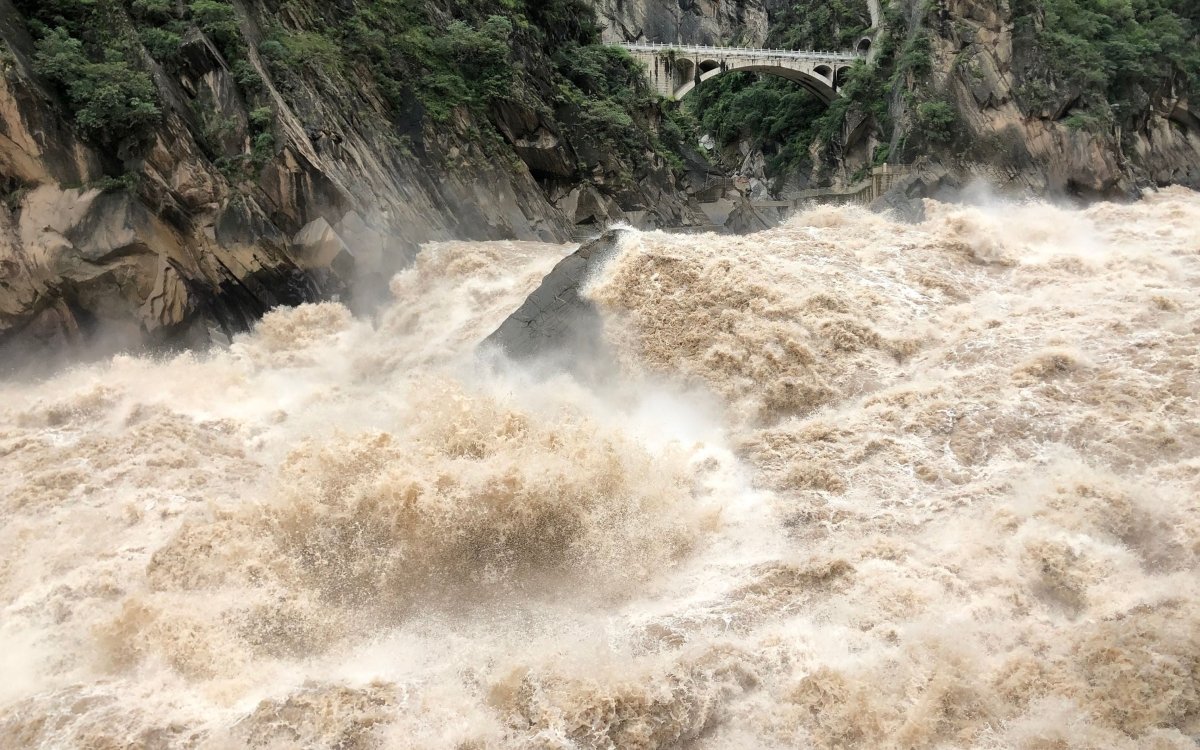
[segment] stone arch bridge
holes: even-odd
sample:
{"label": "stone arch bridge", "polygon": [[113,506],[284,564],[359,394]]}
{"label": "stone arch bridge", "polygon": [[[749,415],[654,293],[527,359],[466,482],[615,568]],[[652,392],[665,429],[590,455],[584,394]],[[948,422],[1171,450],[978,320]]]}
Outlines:
{"label": "stone arch bridge", "polygon": [[836,98],[852,63],[866,55],[870,44],[869,39],[863,39],[857,51],[844,53],[633,43],[623,45],[634,58],[644,63],[651,87],[664,97],[678,100],[690,93],[699,83],[726,72],[743,71],[776,75],[795,81],[827,104]]}

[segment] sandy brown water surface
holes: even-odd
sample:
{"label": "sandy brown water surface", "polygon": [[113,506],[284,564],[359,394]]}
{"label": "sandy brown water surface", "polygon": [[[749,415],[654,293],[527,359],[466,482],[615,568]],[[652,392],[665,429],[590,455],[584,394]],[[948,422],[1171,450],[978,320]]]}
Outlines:
{"label": "sandy brown water surface", "polygon": [[590,285],[621,375],[604,388],[479,359],[474,349],[571,248],[511,242],[430,245],[392,284],[395,302],[374,322],[332,303],[276,311],[227,349],[158,359],[121,356],[40,382],[0,385],[0,748],[1141,748],[1195,750],[1200,739],[1200,194],[1170,188],[1130,205],[1100,204],[1079,212],[1040,204],[968,207],[929,203],[926,222],[910,226],[852,208],[814,209],[778,229],[740,238],[627,232],[621,252]]}

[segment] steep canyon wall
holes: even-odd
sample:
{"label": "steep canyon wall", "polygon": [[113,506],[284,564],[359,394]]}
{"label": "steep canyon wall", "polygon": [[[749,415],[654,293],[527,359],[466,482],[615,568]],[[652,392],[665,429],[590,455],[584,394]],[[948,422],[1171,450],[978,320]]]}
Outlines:
{"label": "steep canyon wall", "polygon": [[[131,32],[139,4],[109,3],[100,17],[99,44],[86,28],[64,42],[58,56],[81,55],[65,86],[44,74],[61,60],[46,58],[37,7],[0,0],[0,345],[39,349],[74,348],[104,332],[126,342],[201,344],[243,329],[273,306],[353,293],[368,298],[427,241],[456,238],[566,241],[576,223],[603,224],[639,208],[650,225],[696,222],[663,158],[634,143],[625,154],[567,134],[566,129],[589,130],[581,106],[560,102],[547,73],[549,53],[513,36],[511,56],[548,90],[496,102],[484,112],[455,106],[435,119],[412,91],[383,91],[363,65],[335,60],[320,26],[329,10],[316,3],[191,3]],[[92,72],[97,86],[142,72],[149,74],[160,114],[138,138],[119,128],[87,133],[69,110]],[[652,138],[653,122],[606,110],[599,114],[626,123],[632,140]],[[147,30],[163,34],[168,27],[181,33],[167,56],[152,55]],[[277,37],[296,47],[285,50],[294,69],[283,72],[267,58]],[[83,58],[80,49],[123,44],[120,62]],[[211,5],[230,9],[229,25],[217,28],[198,14]]]}
{"label": "steep canyon wall", "polygon": [[[813,139],[812,157],[798,157],[773,170],[776,187],[850,183],[882,161],[926,164],[925,175],[912,179],[896,205],[919,208],[917,197],[944,189],[957,190],[977,178],[1010,192],[1110,198],[1134,195],[1142,188],[1172,184],[1200,185],[1200,122],[1189,100],[1189,73],[1170,69],[1179,62],[1166,52],[1170,33],[1184,34],[1181,55],[1197,47],[1195,11],[1167,2],[1172,11],[1135,10],[1135,17],[1111,21],[1117,26],[1141,24],[1150,40],[1136,65],[1118,55],[1131,54],[1116,31],[1069,27],[1058,17],[1087,15],[1068,0],[944,0],[932,4],[895,0],[887,3],[747,0],[723,3],[609,0],[599,3],[610,39],[710,44],[755,45],[841,49],[860,32],[872,34],[876,45],[870,65],[845,87],[847,98],[827,127],[805,128],[802,122],[778,125],[792,115],[779,113],[778,94],[764,96],[761,117],[735,111],[755,103],[742,87],[725,85],[726,92],[700,108],[732,108],[723,121],[745,129],[726,151],[726,165],[752,179],[772,172],[763,156],[790,147],[802,154],[808,146],[790,141]],[[1075,70],[1075,53],[1098,69]],[[1084,46],[1085,50],[1056,49],[1056,44]],[[1089,77],[1107,77],[1106,85],[1088,82]]]}

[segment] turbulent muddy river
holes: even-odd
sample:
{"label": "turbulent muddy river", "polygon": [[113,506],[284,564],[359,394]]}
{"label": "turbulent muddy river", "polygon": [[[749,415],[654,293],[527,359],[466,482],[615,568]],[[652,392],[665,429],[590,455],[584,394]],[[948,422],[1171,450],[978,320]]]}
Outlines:
{"label": "turbulent muddy river", "polygon": [[1079,212],[1040,204],[970,207],[929,204],[925,223],[908,226],[853,208],[816,208],[779,229],[741,238],[624,232],[620,252],[587,284],[618,372],[599,384],[477,355],[476,348],[572,248],[518,243],[452,243],[430,246],[391,284],[395,301],[374,321],[332,303],[276,311],[226,349],[157,359],[120,356],[36,383],[0,383],[0,747],[5,748],[1129,748],[1195,750],[1200,733],[1200,194],[1171,188],[1131,205],[1100,204]]}

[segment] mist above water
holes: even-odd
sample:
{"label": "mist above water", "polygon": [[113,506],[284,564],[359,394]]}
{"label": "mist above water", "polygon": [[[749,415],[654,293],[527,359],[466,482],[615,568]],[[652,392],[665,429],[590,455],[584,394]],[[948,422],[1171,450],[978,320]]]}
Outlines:
{"label": "mist above water", "polygon": [[778,229],[741,238],[626,232],[622,251],[589,286],[620,374],[602,387],[477,356],[476,348],[571,248],[523,243],[448,243],[429,247],[391,285],[396,300],[376,323],[329,303],[275,311],[226,350],[161,359],[119,357],[39,383],[0,385],[0,674],[0,747],[358,748],[857,747],[1195,748],[1200,714],[1200,194],[1171,188],[1132,205],[1101,204],[1079,212],[1038,204],[968,207],[930,203],[924,224],[905,225],[853,208],[816,208]]}

